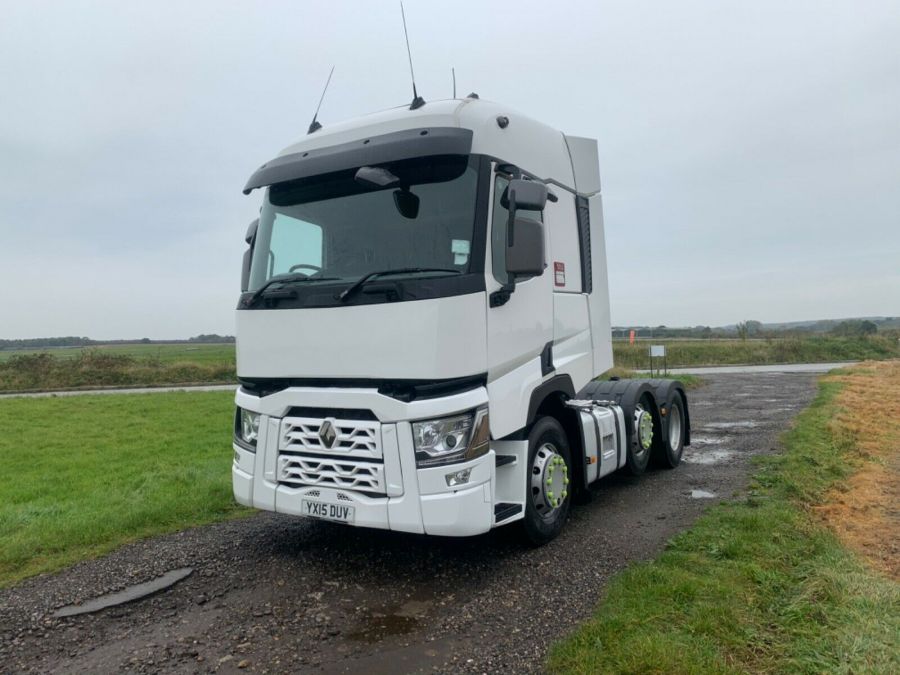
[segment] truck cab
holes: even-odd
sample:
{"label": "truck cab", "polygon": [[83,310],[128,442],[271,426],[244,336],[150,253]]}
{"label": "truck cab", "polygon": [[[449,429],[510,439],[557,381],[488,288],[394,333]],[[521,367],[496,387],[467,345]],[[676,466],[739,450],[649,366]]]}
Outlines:
{"label": "truck cab", "polygon": [[314,131],[253,172],[243,191],[260,195],[260,216],[247,230],[241,293],[236,312],[238,390],[235,399],[233,489],[238,503],[281,513],[339,521],[352,525],[437,535],[469,536],[520,520],[528,539],[541,544],[560,532],[574,496],[586,495],[589,482],[623,466],[640,473],[653,454],[673,467],[689,439],[688,401],[680,384],[660,381],[596,382],[595,377],[612,367],[608,286],[596,141],[567,135],[495,103],[472,97],[393,109]]}

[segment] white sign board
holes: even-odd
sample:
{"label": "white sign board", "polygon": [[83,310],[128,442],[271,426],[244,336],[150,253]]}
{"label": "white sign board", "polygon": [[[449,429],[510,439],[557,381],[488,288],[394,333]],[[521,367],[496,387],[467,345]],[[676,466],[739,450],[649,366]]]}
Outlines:
{"label": "white sign board", "polygon": [[665,345],[650,345],[650,357],[665,357],[666,353]]}

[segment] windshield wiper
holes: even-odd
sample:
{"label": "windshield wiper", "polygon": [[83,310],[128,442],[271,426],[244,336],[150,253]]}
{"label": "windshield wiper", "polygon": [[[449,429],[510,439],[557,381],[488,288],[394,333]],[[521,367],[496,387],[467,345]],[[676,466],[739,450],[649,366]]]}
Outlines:
{"label": "windshield wiper", "polygon": [[266,292],[270,287],[276,284],[284,284],[311,281],[332,280],[337,280],[337,277],[322,277],[312,276],[300,273],[292,274],[274,276],[268,280],[258,289],[243,303],[246,308],[252,307]]}
{"label": "windshield wiper", "polygon": [[340,302],[345,302],[350,296],[356,292],[372,279],[379,276],[428,272],[440,272],[450,274],[460,274],[461,270],[443,268],[414,267],[416,268],[400,268],[371,272],[366,274],[338,295],[337,298]]}

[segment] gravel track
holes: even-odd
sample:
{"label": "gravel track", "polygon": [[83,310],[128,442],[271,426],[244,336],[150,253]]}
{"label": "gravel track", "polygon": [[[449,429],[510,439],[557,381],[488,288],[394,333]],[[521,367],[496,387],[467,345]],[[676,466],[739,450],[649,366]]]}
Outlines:
{"label": "gravel track", "polygon": [[[710,503],[733,496],[746,486],[752,455],[775,451],[778,435],[815,394],[815,376],[808,373],[710,375],[703,387],[689,393],[694,442],[685,452],[685,461],[675,471],[653,471],[638,479],[616,474],[598,483],[591,503],[574,509],[561,537],[538,550],[524,546],[509,527],[476,538],[456,540],[357,529],[270,514],[190,530],[129,545],[101,559],[81,563],[58,574],[39,577],[0,592],[0,672],[314,672],[463,672],[518,673],[540,671],[549,645],[587,618],[601,597],[608,578],[629,563],[653,557],[675,533],[688,527]],[[148,580],[179,567],[194,567],[194,573],[173,587],[145,599],[89,615],[52,619],[53,610]]]}

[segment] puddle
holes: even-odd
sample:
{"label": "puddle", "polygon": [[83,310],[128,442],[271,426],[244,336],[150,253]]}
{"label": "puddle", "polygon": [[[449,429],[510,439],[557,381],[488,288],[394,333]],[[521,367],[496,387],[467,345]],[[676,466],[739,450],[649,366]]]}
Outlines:
{"label": "puddle", "polygon": [[718,445],[724,443],[724,439],[716,436],[697,435],[691,434],[691,446],[698,445]]}
{"label": "puddle", "polygon": [[396,615],[402,617],[422,617],[432,605],[431,601],[417,600],[409,600],[401,605],[394,613]]}
{"label": "puddle", "polygon": [[151,581],[127,587],[121,591],[104,595],[80,605],[69,605],[59,609],[52,615],[56,618],[61,618],[96,612],[108,608],[143,598],[170,587],[191,574],[193,570],[192,568],[180,568],[169,572]]}
{"label": "puddle", "polygon": [[703,428],[721,429],[744,428],[753,428],[757,426],[757,423],[752,421],[738,421],[736,422],[724,422],[710,423],[703,425]]}
{"label": "puddle", "polygon": [[711,499],[716,497],[715,493],[700,489],[695,489],[691,491],[691,499]]}
{"label": "puddle", "polygon": [[389,637],[407,634],[415,630],[420,621],[431,607],[433,602],[418,600],[410,600],[388,612],[370,611],[359,622],[355,630],[347,634],[348,638],[359,641],[370,643],[375,643]]}
{"label": "puddle", "polygon": [[349,639],[371,643],[376,643],[388,637],[407,634],[413,631],[418,623],[418,619],[414,617],[402,616],[391,614],[386,615],[373,613],[362,620],[355,631],[347,634]]}
{"label": "puddle", "polygon": [[727,460],[734,456],[734,451],[723,449],[715,449],[713,450],[698,452],[686,452],[683,458],[685,462],[704,465],[716,464]]}

